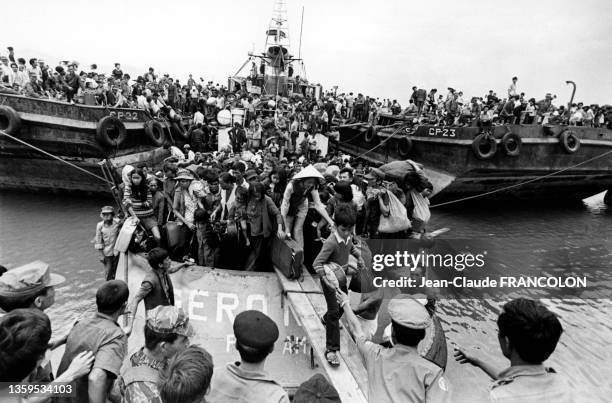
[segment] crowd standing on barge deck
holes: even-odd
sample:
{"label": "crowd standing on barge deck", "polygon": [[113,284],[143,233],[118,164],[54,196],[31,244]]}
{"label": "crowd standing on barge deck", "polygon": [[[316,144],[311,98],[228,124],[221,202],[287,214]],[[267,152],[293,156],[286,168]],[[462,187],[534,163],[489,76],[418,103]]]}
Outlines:
{"label": "crowd standing on barge deck", "polygon": [[153,117],[165,116],[176,112],[193,117],[194,124],[213,121],[218,112],[227,108],[240,108],[245,110],[245,126],[257,135],[249,137],[249,147],[262,139],[256,134],[267,129],[255,117],[261,114],[274,117],[274,128],[281,132],[289,130],[293,122],[303,131],[327,133],[333,123],[348,120],[374,123],[381,113],[397,115],[422,123],[454,125],[478,125],[522,123],[526,124],[543,123],[612,128],[612,106],[576,102],[567,106],[561,105],[556,95],[548,93],[538,99],[521,91],[518,77],[513,77],[507,90],[499,96],[493,89],[483,96],[465,96],[462,91],[448,86],[446,97],[435,88],[428,90],[413,85],[408,105],[403,109],[397,100],[383,99],[363,94],[328,92],[320,99],[300,95],[292,98],[268,97],[247,93],[242,87],[232,93],[223,85],[189,75],[189,79],[183,83],[167,74],[158,74],[152,66],[144,74],[133,77],[122,70],[120,63],[115,63],[112,73],[107,75],[99,71],[97,64],[82,66],[76,61],[62,61],[54,67],[41,59],[32,58],[28,60],[16,57],[14,49],[9,46],[7,55],[0,54],[0,92],[20,94],[32,97],[92,105],[138,108],[146,110]]}

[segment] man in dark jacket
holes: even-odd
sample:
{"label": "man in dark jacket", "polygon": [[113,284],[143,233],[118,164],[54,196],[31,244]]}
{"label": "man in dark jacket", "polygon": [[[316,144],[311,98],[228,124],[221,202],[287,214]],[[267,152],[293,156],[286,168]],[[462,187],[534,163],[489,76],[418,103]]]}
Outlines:
{"label": "man in dark jacket", "polygon": [[204,148],[205,134],[202,128],[202,124],[197,122],[195,129],[191,130],[189,138],[190,138],[190,144],[194,152],[205,152]]}
{"label": "man in dark jacket", "polygon": [[70,102],[72,101],[74,96],[77,92],[79,88],[80,83],[79,78],[75,72],[75,66],[72,64],[68,66],[68,72],[64,78],[65,84],[66,84],[64,90],[66,94],[67,101]]}

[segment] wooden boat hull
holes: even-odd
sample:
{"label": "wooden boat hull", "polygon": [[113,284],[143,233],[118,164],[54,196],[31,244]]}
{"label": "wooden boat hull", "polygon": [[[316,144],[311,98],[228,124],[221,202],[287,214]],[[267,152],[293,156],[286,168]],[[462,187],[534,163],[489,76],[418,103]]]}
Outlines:
{"label": "wooden boat hull", "polygon": [[[20,127],[15,133],[10,133],[16,140],[0,134],[0,188],[6,189],[84,192],[90,194],[108,194],[109,188],[105,182],[84,173],[33,148],[37,148],[78,166],[100,177],[102,173],[97,163],[106,158],[119,170],[127,164],[142,165],[159,168],[168,153],[154,144],[145,132],[145,123],[151,120],[144,110],[77,105],[10,94],[0,93],[0,104],[12,108],[20,119]],[[96,132],[100,120],[112,114],[125,125],[126,135],[125,139],[118,147],[109,147],[96,141]],[[167,141],[172,137],[169,123],[161,122]]]}
{"label": "wooden boat hull", "polygon": [[[579,200],[612,188],[612,152],[612,131],[607,129],[579,127],[556,126],[545,130],[541,125],[515,125],[495,126],[493,134],[498,144],[497,152],[491,159],[478,159],[472,148],[472,142],[481,130],[476,127],[447,127],[424,125],[414,130],[409,129],[409,135],[403,127],[379,128],[374,141],[367,142],[364,138],[369,126],[364,124],[339,128],[340,135],[339,148],[346,153],[359,156],[374,164],[380,164],[394,160],[410,159],[424,164],[426,173],[434,185],[433,204],[491,193],[479,199],[502,200]],[[500,143],[502,138],[508,131],[521,137],[522,143],[519,155],[514,157],[505,154]],[[558,138],[560,133],[570,128],[580,140],[580,147],[575,153],[568,153],[562,147]],[[408,136],[413,145],[409,153],[400,153],[400,142]],[[500,193],[496,190],[513,187]]]}
{"label": "wooden boat hull", "polygon": [[[3,155],[0,159],[0,189],[39,192],[37,191],[54,192],[74,192],[100,196],[109,196],[110,189],[109,184],[98,178],[92,176],[64,163],[54,159],[8,156]],[[169,157],[169,152],[160,147],[146,151],[137,151],[113,158],[109,158],[110,162],[116,169],[117,178],[120,178],[120,170],[126,165],[160,167],[165,157]],[[65,157],[64,160],[102,178],[102,171],[98,163],[101,159],[93,158],[73,158]]]}

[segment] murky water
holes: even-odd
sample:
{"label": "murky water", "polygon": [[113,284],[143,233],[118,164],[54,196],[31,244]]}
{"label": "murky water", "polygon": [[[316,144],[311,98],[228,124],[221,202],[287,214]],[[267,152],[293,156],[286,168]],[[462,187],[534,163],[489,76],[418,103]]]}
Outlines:
{"label": "murky water", "polygon": [[[56,305],[48,310],[55,331],[65,333],[74,319],[84,312],[94,310],[94,292],[101,281],[102,266],[91,242],[100,207],[110,201],[61,196],[12,193],[2,193],[0,197],[0,263],[10,268],[38,259],[48,262],[55,271],[67,277],[67,283],[56,290]],[[602,194],[571,206],[540,205],[530,208],[526,206],[489,205],[472,207],[459,206],[451,210],[432,210],[431,229],[449,227],[453,238],[485,239],[507,254],[507,271],[519,273],[522,265],[529,264],[529,257],[535,250],[557,256],[577,267],[601,267],[601,277],[612,277],[612,209],[605,207]],[[611,299],[603,298],[586,300],[548,300],[547,305],[560,315],[565,331],[555,353],[547,363],[558,371],[567,374],[581,402],[608,402],[612,392],[612,351],[608,341],[612,340]],[[440,301],[439,308],[449,342],[465,346],[479,346],[502,370],[507,364],[499,351],[495,321],[504,301],[480,300]],[[472,388],[484,391],[489,381],[475,369],[449,362],[448,376],[460,389]]]}

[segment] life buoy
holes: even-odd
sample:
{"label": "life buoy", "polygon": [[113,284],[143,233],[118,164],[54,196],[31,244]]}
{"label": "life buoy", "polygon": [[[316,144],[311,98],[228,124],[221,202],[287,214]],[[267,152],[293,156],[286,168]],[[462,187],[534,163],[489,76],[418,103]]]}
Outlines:
{"label": "life buoy", "polygon": [[502,148],[506,155],[513,157],[519,156],[522,145],[522,140],[520,136],[512,132],[508,132],[502,137],[501,144]]}
{"label": "life buoy", "polygon": [[21,120],[19,116],[15,110],[9,106],[1,105],[0,108],[0,129],[11,135],[18,133],[21,127]]}
{"label": "life buoy", "polygon": [[367,143],[372,143],[375,139],[377,137],[376,135],[376,131],[374,127],[375,126],[369,126],[365,134],[364,139]]}
{"label": "life buoy", "polygon": [[560,134],[560,143],[562,147],[565,152],[571,154],[576,152],[580,147],[580,140],[577,136],[573,130],[567,130]]}
{"label": "life buoy", "polygon": [[165,137],[164,128],[160,122],[154,120],[150,120],[144,123],[144,127],[145,133],[154,145],[160,147],[165,143]]}
{"label": "life buoy", "polygon": [[486,133],[481,133],[473,140],[472,145],[472,149],[477,158],[483,160],[489,159],[493,157],[496,153],[497,149],[497,143],[493,137]]}
{"label": "life buoy", "polygon": [[409,136],[404,136],[399,139],[398,146],[398,153],[399,153],[401,157],[405,158],[409,155],[412,150],[413,146],[413,143]]}
{"label": "life buoy", "polygon": [[111,115],[101,118],[98,122],[96,132],[96,140],[103,145],[111,147],[118,147],[126,140],[127,135],[125,126],[121,120],[115,116]]}

